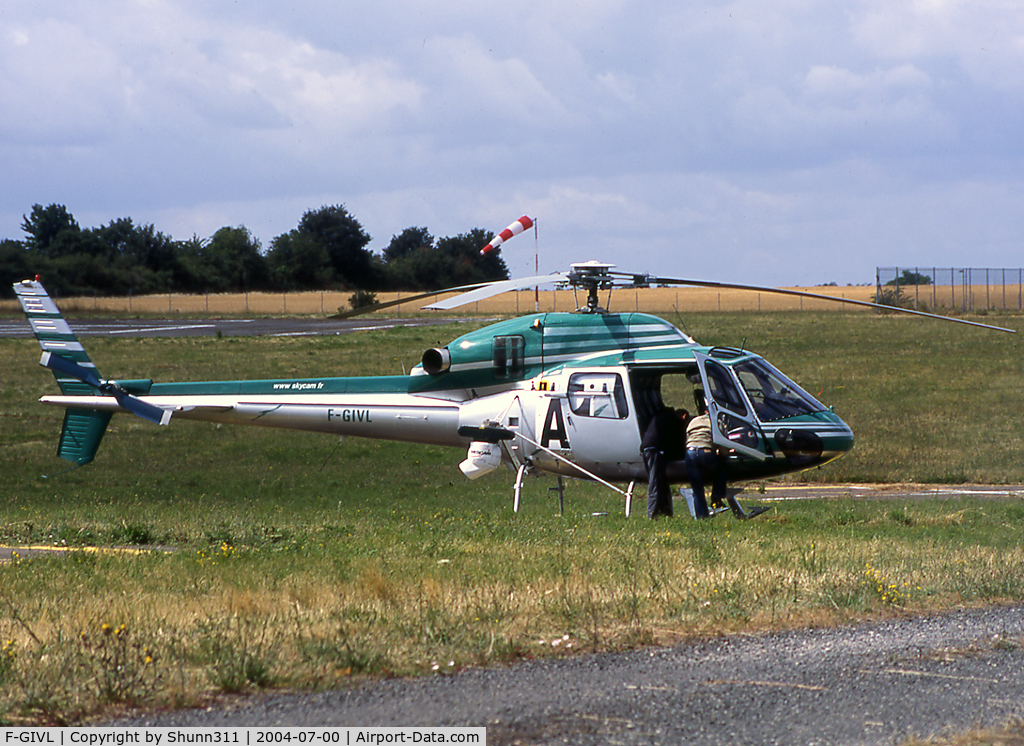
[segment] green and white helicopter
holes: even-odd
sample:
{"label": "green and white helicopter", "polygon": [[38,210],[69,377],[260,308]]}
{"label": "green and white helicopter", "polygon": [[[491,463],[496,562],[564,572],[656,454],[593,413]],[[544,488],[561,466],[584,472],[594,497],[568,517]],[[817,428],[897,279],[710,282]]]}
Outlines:
{"label": "green and white helicopter", "polygon": [[[174,419],[289,429],[467,448],[460,469],[472,480],[506,465],[515,472],[513,509],[518,511],[524,476],[545,473],[557,476],[561,509],[564,477],[598,481],[623,494],[628,516],[635,482],[648,479],[641,453],[641,439],[654,413],[663,407],[667,383],[703,386],[716,443],[722,450],[729,483],[768,478],[815,467],[838,458],[854,446],[854,433],[839,416],[753,351],[702,345],[662,318],[642,313],[608,313],[598,305],[599,290],[684,285],[754,290],[834,300],[838,299],[799,291],[616,272],[611,264],[587,261],[561,273],[460,288],[464,293],[426,308],[444,310],[512,290],[553,283],[587,293],[586,305],[577,312],[538,313],[495,323],[459,337],[444,347],[428,349],[410,375],[361,377],[161,383],[150,380],[104,380],[37,278],[13,285],[43,351],[40,364],[52,370],[62,393],[39,401],[66,409],[57,454],[79,466],[92,462],[113,413],[128,412],[164,426]],[[688,483],[684,462],[669,462],[666,474],[672,483]],[[727,503],[737,517],[749,517],[730,492]],[[1007,331],[975,322],[938,316],[951,321]],[[918,315],[932,314],[888,308]]]}

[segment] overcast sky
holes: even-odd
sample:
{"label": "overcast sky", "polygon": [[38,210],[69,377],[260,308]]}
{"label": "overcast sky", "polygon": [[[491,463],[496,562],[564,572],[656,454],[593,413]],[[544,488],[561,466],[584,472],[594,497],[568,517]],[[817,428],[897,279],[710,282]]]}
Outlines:
{"label": "overcast sky", "polygon": [[[439,238],[479,227],[497,232],[525,213],[537,219],[541,272],[564,269],[569,262],[597,259],[630,271],[759,284],[873,283],[876,265],[1019,267],[1024,257],[1024,4],[1005,0],[888,0],[582,1],[378,0],[374,2],[93,0],[86,2],[4,0],[0,16],[0,238],[23,238],[20,224],[34,204],[64,203],[84,228],[127,216],[178,238],[208,237],[220,227],[246,225],[264,244],[296,226],[305,209],[343,203],[372,237],[376,252],[406,226],[425,226]],[[533,274],[535,244],[532,232],[504,244],[503,256],[514,274]]]}

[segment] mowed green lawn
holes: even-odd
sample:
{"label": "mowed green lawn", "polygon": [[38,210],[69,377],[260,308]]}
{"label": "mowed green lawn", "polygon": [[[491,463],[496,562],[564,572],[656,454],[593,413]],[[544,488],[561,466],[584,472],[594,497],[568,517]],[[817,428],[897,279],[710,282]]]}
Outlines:
{"label": "mowed green lawn", "polygon": [[[558,516],[552,478],[527,481],[520,514],[511,512],[513,474],[502,471],[471,483],[458,472],[461,450],[175,421],[165,429],[123,414],[115,417],[94,464],[71,472],[54,456],[62,412],[37,404],[38,397],[58,391],[34,341],[0,339],[0,544],[78,547],[70,556],[24,557],[0,565],[0,722],[72,722],[113,705],[188,704],[214,692],[267,687],[327,688],[365,674],[441,674],[465,667],[582,650],[613,649],[724,631],[824,623],[896,611],[937,609],[1024,599],[1024,500],[825,500],[783,504],[755,522],[645,521],[640,510],[626,520],[619,495],[597,485],[569,482],[565,516]],[[690,314],[675,323],[703,342],[745,347],[761,353],[842,416],[858,436],[855,450],[836,463],[796,476],[795,480],[1024,484],[1024,334],[1010,335],[923,320],[855,313]],[[85,343],[103,376],[161,381],[402,373],[429,347],[442,345],[469,327],[458,325],[318,338],[96,339]],[[133,549],[156,544],[171,551],[94,552],[92,546]],[[1021,317],[993,317],[994,323],[1023,329]]]}

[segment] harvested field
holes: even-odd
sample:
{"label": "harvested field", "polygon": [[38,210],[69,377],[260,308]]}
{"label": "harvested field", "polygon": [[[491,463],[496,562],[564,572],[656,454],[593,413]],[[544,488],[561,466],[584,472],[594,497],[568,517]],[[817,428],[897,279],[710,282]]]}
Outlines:
{"label": "harvested field", "polygon": [[[351,291],[311,291],[307,292],[190,295],[166,294],[126,297],[84,297],[57,299],[64,313],[87,315],[91,313],[165,315],[187,314],[244,315],[330,315],[350,308]],[[693,288],[653,288],[614,291],[610,301],[607,293],[601,293],[601,303],[619,312],[633,310],[668,315],[673,312],[810,310],[819,311],[866,311],[853,305],[752,291]],[[570,311],[586,302],[583,294],[573,295],[572,290],[524,291],[506,293],[456,310],[456,314],[518,314],[539,311]],[[971,288],[971,295],[965,295],[964,288],[956,288],[956,307],[960,308],[966,299],[969,309],[1020,310],[1021,288],[1013,284],[990,289],[982,285]],[[923,287],[915,294],[910,288],[905,296],[922,310],[948,311],[953,305],[948,287]],[[874,286],[837,286],[795,287],[786,289],[825,295],[841,299],[872,302],[875,292]],[[418,314],[422,306],[434,299],[388,308],[385,313],[393,315]],[[20,311],[15,300],[0,301],[0,313],[17,315]],[[413,293],[377,293],[377,300],[384,303]],[[453,294],[438,294],[438,300]]]}
{"label": "harvested field", "polygon": [[[192,295],[171,294],[110,298],[75,298],[57,299],[62,310],[67,313],[216,314],[242,315],[291,314],[330,314],[349,309],[350,291],[313,291],[298,293],[263,293]],[[856,307],[831,302],[747,291],[694,288],[653,288],[634,290],[619,290],[612,294],[611,305],[617,311],[636,310],[655,313],[670,313],[674,310],[689,311],[850,310]],[[514,314],[540,311],[569,311],[586,302],[582,293],[575,299],[571,290],[549,290],[536,293],[530,290],[506,293],[462,308],[460,313]],[[796,290],[870,302],[875,290],[869,286],[792,288]],[[387,309],[386,313],[418,313],[421,306],[434,301],[429,299]],[[413,293],[377,293],[378,302],[396,300]],[[14,300],[0,302],[0,311],[14,313],[19,310]],[[601,293],[601,303],[608,305],[608,293]],[[438,300],[453,294],[438,294]]]}

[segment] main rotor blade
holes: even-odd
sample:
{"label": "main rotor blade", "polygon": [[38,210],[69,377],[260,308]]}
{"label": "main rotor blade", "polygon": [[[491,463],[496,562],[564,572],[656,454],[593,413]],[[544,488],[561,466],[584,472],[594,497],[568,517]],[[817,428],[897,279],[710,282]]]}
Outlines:
{"label": "main rotor blade", "polygon": [[414,302],[446,293],[468,291],[487,285],[489,283],[478,283],[473,284],[431,291],[404,297],[391,301],[376,303],[336,314],[328,317],[334,319],[345,319],[370,313],[387,308],[407,303]]}
{"label": "main rotor blade", "polygon": [[801,297],[856,305],[957,323],[1008,333],[1016,333],[1016,330],[962,319],[893,306],[801,291],[770,287],[729,283],[650,276],[646,278],[651,285],[675,285],[745,290]]}
{"label": "main rotor blade", "polygon": [[447,310],[515,290],[527,289],[535,286],[559,283],[568,281],[568,275],[564,273],[552,273],[552,274],[498,281],[424,307],[429,310]]}

